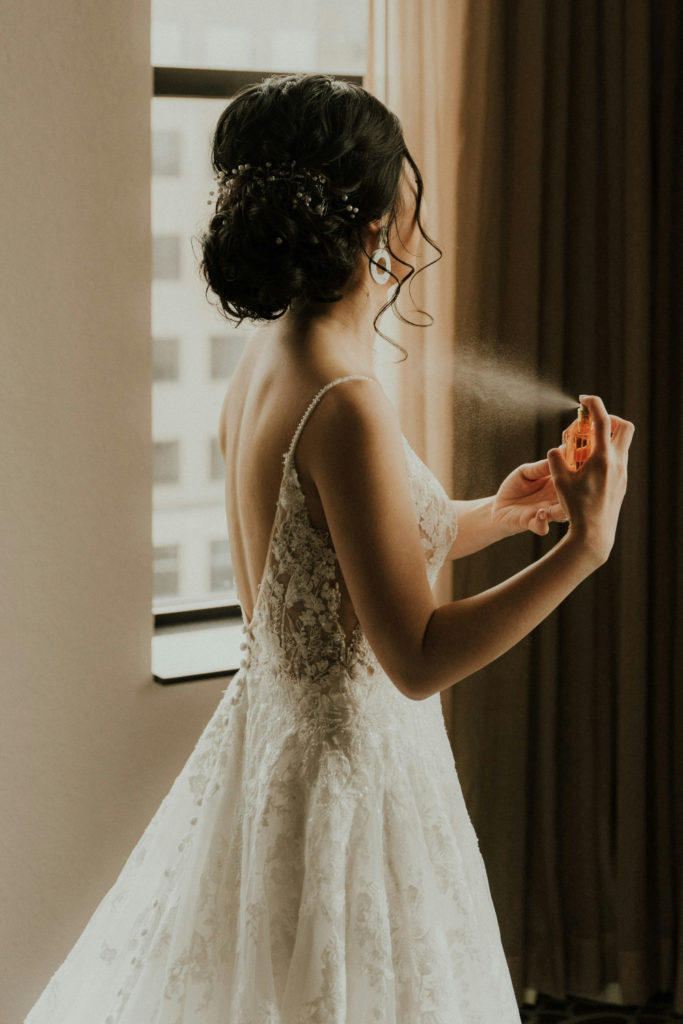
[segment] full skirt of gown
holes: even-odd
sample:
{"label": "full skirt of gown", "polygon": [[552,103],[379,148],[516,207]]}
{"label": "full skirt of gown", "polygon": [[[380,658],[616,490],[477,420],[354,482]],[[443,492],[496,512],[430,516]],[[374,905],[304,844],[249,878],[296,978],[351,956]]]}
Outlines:
{"label": "full skirt of gown", "polygon": [[[25,1019],[24,1024],[448,1024],[519,1024],[520,1018],[478,841],[465,805],[437,694],[417,702],[401,694],[379,665],[359,627],[347,639],[338,627],[337,561],[328,536],[311,526],[294,463],[296,441],[310,413],[333,381],[309,405],[286,455],[268,562],[251,622],[244,625],[243,661],[177,779],[77,941]],[[430,578],[434,578],[456,535],[455,514],[438,482],[404,441],[407,465]]]}

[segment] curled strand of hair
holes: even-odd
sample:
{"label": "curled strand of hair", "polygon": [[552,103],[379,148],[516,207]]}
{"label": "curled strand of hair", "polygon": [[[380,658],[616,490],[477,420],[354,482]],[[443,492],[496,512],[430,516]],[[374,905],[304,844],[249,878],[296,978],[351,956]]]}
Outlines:
{"label": "curled strand of hair", "polygon": [[[412,302],[416,312],[421,313],[429,318],[429,323],[415,326],[431,326],[434,321],[433,316],[425,310],[421,310],[417,308],[414,297],[412,293],[412,287],[417,276],[422,273],[429,267],[440,261],[443,257],[443,252],[436,242],[431,239],[426,233],[422,233],[426,241],[437,251],[438,255],[433,259],[417,270],[414,275],[410,275],[411,277],[408,288],[408,294]],[[418,225],[422,227],[418,217]]]}
{"label": "curled strand of hair", "polygon": [[[409,272],[400,282],[392,270],[387,271],[397,282],[397,286],[390,300],[385,303],[377,313],[373,325],[376,333],[403,353],[403,358],[399,361],[406,361],[408,353],[405,348],[387,336],[378,328],[377,323],[380,317],[390,308],[396,317],[408,326],[424,328],[431,326],[434,321],[433,316],[426,311],[418,308],[411,291],[413,282],[417,275],[441,259],[443,255],[442,251],[436,243],[424,233],[418,215],[418,224],[423,235],[430,245],[437,250],[438,256],[416,271],[414,266],[402,260],[389,248],[390,253],[401,265],[411,267]],[[405,281],[409,281],[408,294],[413,304],[415,312],[428,317],[428,323],[416,323],[406,318],[396,304]],[[370,258],[369,253],[363,248],[364,253]]]}
{"label": "curled strand of hair", "polygon": [[[420,214],[423,191],[423,182],[421,174],[407,147],[404,147],[403,155],[412,168],[415,175],[417,187],[416,204],[416,218],[421,235],[430,246],[438,252],[437,256],[415,272],[415,268],[411,266],[410,273],[406,275],[403,282],[399,282],[390,300],[385,303],[376,315],[373,326],[377,334],[403,352],[403,362],[407,357],[407,351],[378,329],[377,323],[379,319],[389,307],[400,320],[410,326],[423,327],[431,326],[434,321],[432,315],[425,311],[418,309],[412,291],[412,286],[417,276],[442,258],[443,253],[440,247],[425,231]],[[396,305],[403,283],[408,280],[408,293],[416,312],[429,318],[428,322],[416,324],[406,319]],[[405,266],[410,265],[396,257]],[[397,277],[389,272],[396,281]]]}
{"label": "curled strand of hair", "polygon": [[431,326],[434,321],[433,316],[426,311],[418,309],[412,291],[413,284],[418,275],[443,258],[443,251],[435,241],[427,233],[424,229],[421,218],[421,205],[423,193],[423,183],[421,175],[415,163],[408,152],[406,156],[414,171],[416,178],[417,186],[416,217],[419,229],[422,236],[432,248],[436,250],[438,254],[434,259],[426,263],[423,267],[419,268],[415,274],[411,276],[408,288],[408,294],[417,312],[428,317],[429,323],[415,326]]}
{"label": "curled strand of hair", "polygon": [[[378,326],[378,322],[381,316],[391,307],[393,308],[401,288],[401,283],[392,270],[382,267],[394,280],[398,286],[391,298],[380,308],[375,317],[373,323],[373,328],[376,334],[403,353],[403,358],[398,361],[402,362],[406,360],[408,356],[407,350],[401,345],[382,332]],[[373,260],[372,255],[365,247],[361,239],[361,248],[364,254],[368,258],[370,265],[383,266],[377,262]],[[396,257],[395,258],[405,266],[411,266]],[[388,250],[390,254],[395,256],[389,245]],[[394,222],[392,217],[390,225]]]}

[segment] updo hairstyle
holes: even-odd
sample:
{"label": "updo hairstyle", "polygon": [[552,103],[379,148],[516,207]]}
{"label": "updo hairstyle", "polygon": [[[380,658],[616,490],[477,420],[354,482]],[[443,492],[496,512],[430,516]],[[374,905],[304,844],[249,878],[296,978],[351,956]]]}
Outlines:
{"label": "updo hairstyle", "polygon": [[[400,212],[400,178],[405,159],[412,167],[417,183],[417,220],[423,237],[441,253],[422,228],[420,213],[423,185],[421,175],[405,144],[399,118],[367,90],[328,74],[274,75],[238,91],[218,120],[213,138],[211,158],[214,172],[227,178],[242,165],[259,168],[292,165],[325,176],[326,210],[301,200],[301,186],[294,178],[278,177],[264,182],[263,174],[237,173],[229,189],[220,191],[207,230],[200,237],[202,256],[199,268],[225,316],[232,320],[270,321],[281,317],[293,302],[338,302],[358,265],[360,251],[370,258],[360,234],[369,221],[382,218],[390,229]],[[374,320],[396,301],[402,281]],[[413,276],[415,268],[398,259],[411,269],[404,280]]]}

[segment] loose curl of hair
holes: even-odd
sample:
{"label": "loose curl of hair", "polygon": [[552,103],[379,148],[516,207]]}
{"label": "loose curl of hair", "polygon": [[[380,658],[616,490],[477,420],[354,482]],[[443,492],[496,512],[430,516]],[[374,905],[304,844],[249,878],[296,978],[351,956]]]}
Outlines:
{"label": "loose curl of hair", "polygon": [[[417,186],[415,215],[422,236],[440,254],[417,273],[441,259],[442,249],[426,234],[420,219],[423,184],[421,174],[405,144],[400,119],[366,89],[325,74],[272,75],[237,92],[219,119],[212,139],[211,162],[215,173],[226,172],[240,164],[259,165],[292,163],[326,175],[335,196],[346,194],[359,211],[352,220],[341,203],[323,215],[302,203],[292,207],[297,184],[282,178],[261,189],[250,175],[239,178],[238,187],[220,195],[207,230],[199,238],[203,254],[199,267],[224,316],[240,325],[244,319],[267,322],[283,316],[293,302],[335,302],[343,298],[343,290],[356,271],[361,250],[372,261],[361,236],[364,224],[387,215],[390,230],[402,208],[399,185],[404,159],[412,166]],[[405,323],[426,327],[434,321],[429,312],[415,310],[429,318],[427,324],[413,324],[394,307],[403,283],[415,276],[415,268],[388,249],[394,259],[410,270],[401,281],[390,271],[398,286],[374,318],[374,329],[381,337],[407,353],[377,328],[379,317],[389,308]]]}

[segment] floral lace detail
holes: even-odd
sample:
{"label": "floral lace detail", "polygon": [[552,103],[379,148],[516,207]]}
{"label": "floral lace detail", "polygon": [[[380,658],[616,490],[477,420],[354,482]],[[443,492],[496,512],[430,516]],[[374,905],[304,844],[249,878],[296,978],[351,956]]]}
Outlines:
{"label": "floral lace detail", "polygon": [[[312,525],[294,463],[294,450],[306,420],[333,382],[308,406],[287,453],[266,569],[251,622],[244,625],[243,661],[184,767],[88,925],[26,1019],[25,1024],[344,1024],[516,1024],[519,1016],[478,844],[461,792],[437,694],[421,703],[405,698],[383,672],[358,625],[347,638],[340,625],[339,565],[329,535]],[[434,579],[456,536],[455,510],[439,483],[404,440],[406,462],[430,583]]]}
{"label": "floral lace detail", "polygon": [[[310,775],[318,770],[321,744],[328,744],[339,753],[338,770],[353,771],[353,764],[362,758],[363,741],[386,717],[388,701],[400,716],[416,714],[414,705],[387,681],[358,623],[347,641],[340,625],[341,588],[339,563],[328,532],[313,526],[295,464],[296,446],[310,415],[330,388],[343,381],[368,378],[347,377],[331,383],[316,395],[303,416],[283,460],[283,475],[266,568],[248,633],[256,662],[267,666],[268,688],[277,677],[288,702],[289,719],[306,741],[301,769]],[[410,485],[418,517],[428,576],[432,584],[455,538],[457,527],[453,505],[440,485],[403,439]],[[382,684],[370,685],[374,676],[383,676]]]}

